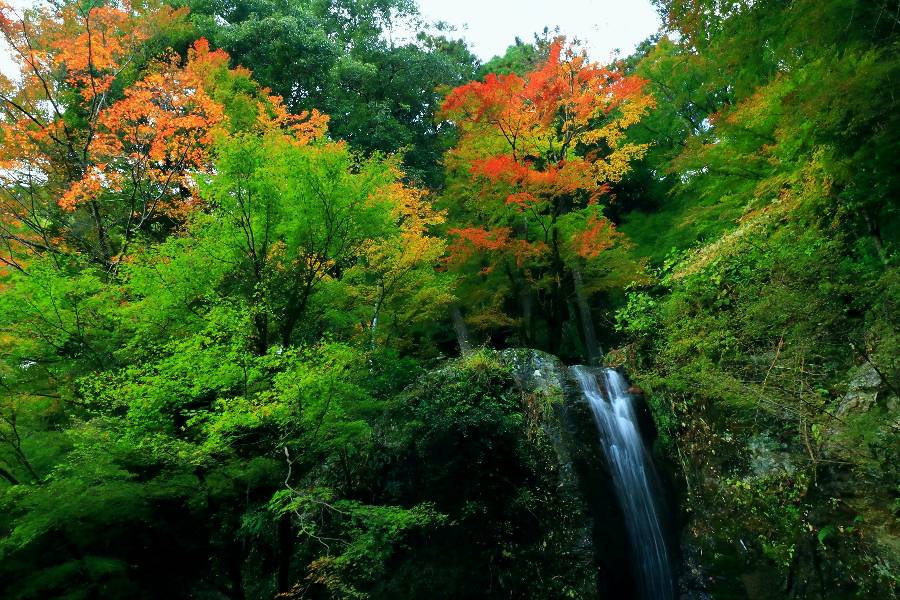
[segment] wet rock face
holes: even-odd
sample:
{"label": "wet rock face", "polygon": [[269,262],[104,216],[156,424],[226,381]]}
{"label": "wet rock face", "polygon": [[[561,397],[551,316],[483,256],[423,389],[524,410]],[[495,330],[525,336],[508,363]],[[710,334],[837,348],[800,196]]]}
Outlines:
{"label": "wet rock face", "polygon": [[502,362],[510,367],[518,384],[527,392],[544,394],[548,396],[561,396],[572,391],[572,384],[567,368],[559,358],[542,351],[529,349],[507,349],[500,352]]}
{"label": "wet rock face", "polygon": [[752,472],[756,477],[765,477],[777,472],[792,474],[796,471],[793,455],[785,449],[784,445],[780,443],[767,433],[760,433],[750,437],[747,445],[749,452],[749,465]]}
{"label": "wet rock face", "polygon": [[852,374],[848,386],[848,390],[837,409],[836,413],[837,417],[844,417],[850,414],[866,411],[876,404],[883,384],[882,378],[872,365],[866,363],[855,369]]}
{"label": "wet rock face", "polygon": [[637,589],[632,573],[628,537],[607,464],[598,440],[598,433],[591,410],[566,365],[556,357],[541,351],[526,349],[507,349],[500,353],[501,361],[509,366],[522,393],[537,396],[553,408],[545,414],[543,426],[553,444],[559,465],[561,491],[582,507],[582,543],[575,554],[585,567],[595,574],[595,587],[588,597],[625,599],[637,597]]}
{"label": "wet rock face", "polygon": [[[814,434],[804,443],[803,434],[785,428],[786,420],[760,420],[751,432],[728,434],[725,419],[716,421],[717,415],[708,417],[713,432],[723,432],[703,447],[713,452],[691,454],[683,467],[688,487],[684,492],[683,564],[681,586],[684,598],[726,597],[750,600],[773,600],[777,598],[896,598],[892,582],[900,571],[900,551],[896,517],[897,463],[884,457],[899,456],[900,402],[890,381],[867,362],[851,369],[844,378],[845,392],[824,408]],[[792,544],[790,562],[778,563],[767,551],[777,543]],[[790,489],[803,491],[787,501]],[[736,482],[747,491],[734,493]]]}

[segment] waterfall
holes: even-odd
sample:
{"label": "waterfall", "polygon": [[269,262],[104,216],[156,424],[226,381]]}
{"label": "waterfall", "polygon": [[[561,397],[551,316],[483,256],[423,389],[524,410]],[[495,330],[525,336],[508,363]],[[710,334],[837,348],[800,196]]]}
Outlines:
{"label": "waterfall", "polygon": [[590,404],[600,435],[600,442],[608,461],[616,493],[623,512],[635,563],[635,571],[643,600],[673,600],[674,591],[669,559],[661,524],[658,503],[659,483],[650,455],[640,435],[632,400],[623,377],[614,369],[603,369],[602,374],[604,382],[602,390],[593,369],[576,365],[572,370],[584,396]]}

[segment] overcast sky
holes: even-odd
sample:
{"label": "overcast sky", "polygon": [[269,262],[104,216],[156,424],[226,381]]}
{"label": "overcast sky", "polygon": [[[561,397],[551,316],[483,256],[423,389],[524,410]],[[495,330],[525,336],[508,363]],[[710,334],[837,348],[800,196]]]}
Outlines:
{"label": "overcast sky", "polygon": [[516,37],[529,41],[546,26],[551,29],[559,25],[561,33],[570,38],[576,37],[584,43],[592,58],[601,62],[609,59],[616,48],[627,54],[640,42],[657,31],[660,26],[659,17],[649,0],[567,0],[563,1],[529,0],[418,0],[423,17],[429,20],[443,20],[458,28],[458,34],[467,40],[475,53],[484,60],[503,53]]}
{"label": "overcast sky", "polygon": [[[465,38],[474,52],[484,61],[504,52],[517,36],[526,41],[532,41],[534,33],[542,31],[545,26],[552,29],[558,25],[562,34],[582,41],[593,59],[603,62],[611,57],[616,48],[627,54],[641,41],[658,30],[661,22],[649,0],[569,0],[554,2],[538,0],[419,0],[422,16],[429,21],[444,21],[456,27],[458,36]],[[13,70],[7,48],[0,44],[0,71],[10,76]],[[32,5],[34,0],[12,0],[11,4],[18,7]]]}

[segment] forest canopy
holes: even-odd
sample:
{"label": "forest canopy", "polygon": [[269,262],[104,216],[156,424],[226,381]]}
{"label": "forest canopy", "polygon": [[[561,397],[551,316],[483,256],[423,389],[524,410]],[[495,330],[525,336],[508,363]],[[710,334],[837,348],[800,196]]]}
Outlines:
{"label": "forest canopy", "polygon": [[[485,63],[447,26],[427,23],[413,0],[54,1],[18,8],[0,0],[0,29],[16,72],[0,76],[0,595],[4,598],[618,598],[604,565],[601,505],[585,511],[571,495],[553,420],[565,413],[566,391],[531,393],[508,362],[516,347],[545,351],[570,364],[606,365],[628,372],[652,422],[653,453],[669,497],[679,593],[688,598],[892,598],[899,594],[900,308],[897,202],[900,192],[900,4],[894,0],[655,0],[664,27],[630,53],[600,64],[578,41],[546,30]],[[572,559],[585,544],[584,514],[597,557],[589,566]],[[400,42],[389,34],[400,21],[414,33]]]}

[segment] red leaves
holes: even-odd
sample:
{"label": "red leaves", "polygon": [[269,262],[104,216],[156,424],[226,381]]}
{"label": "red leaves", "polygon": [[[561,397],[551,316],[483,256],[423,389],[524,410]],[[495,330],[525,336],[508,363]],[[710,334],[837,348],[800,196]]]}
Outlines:
{"label": "red leaves", "polygon": [[502,249],[509,245],[511,230],[508,228],[501,228],[490,230],[474,227],[468,228],[459,228],[451,229],[448,233],[452,236],[457,236],[463,241],[468,243],[473,249],[481,251],[496,251]]}
{"label": "red leaves", "polygon": [[[547,245],[541,242],[530,242],[512,237],[512,228],[504,227],[489,229],[484,229],[476,227],[451,229],[448,233],[455,238],[450,247],[450,254],[453,261],[464,262],[480,253],[499,255],[511,256],[519,268],[528,261],[545,254],[548,250]],[[491,271],[490,267],[482,268],[482,274],[487,274]]]}
{"label": "red leaves", "polygon": [[[69,212],[83,211],[86,219],[66,219],[90,230],[60,229],[61,237],[108,266],[123,259],[135,234],[164,215],[169,223],[180,221],[198,205],[193,177],[212,168],[215,138],[247,129],[262,134],[274,131],[285,134],[293,143],[305,144],[325,134],[328,118],[316,111],[291,116],[280,98],[256,86],[246,69],[229,67],[229,56],[200,38],[189,50],[185,62],[172,52],[143,66],[146,41],[161,31],[186,24],[186,10],[166,6],[133,8],[125,2],[93,7],[76,3],[50,4],[19,14],[0,0],[0,32],[11,47],[21,75],[13,81],[0,77],[0,184],[15,192],[0,200],[0,241],[5,241],[5,232],[14,230],[16,239],[30,239],[29,226],[41,237],[41,244],[14,244],[23,254],[56,244],[39,224],[48,210],[32,201],[39,197]],[[122,90],[112,84],[131,77],[131,64],[141,64],[142,78]]]}
{"label": "red leaves", "polygon": [[[519,267],[531,260],[529,267],[539,271],[546,268],[546,254],[552,251],[565,260],[596,258],[622,238],[611,221],[600,216],[592,204],[628,171],[630,161],[642,154],[645,147],[627,141],[623,131],[641,118],[653,101],[641,92],[645,82],[591,62],[560,38],[551,45],[546,61],[525,76],[489,74],[481,82],[471,82],[450,91],[442,107],[444,116],[457,123],[461,138],[450,159],[469,180],[468,197],[461,198],[476,220],[471,226],[452,230],[456,240],[452,247],[455,258],[468,259],[480,253],[493,263],[513,257]],[[572,232],[575,223],[587,226],[583,231]]]}
{"label": "red leaves", "polygon": [[586,229],[574,234],[572,241],[575,252],[583,258],[588,259],[596,258],[604,251],[611,248],[625,236],[616,230],[615,226],[609,219],[592,215],[586,222]]}
{"label": "red leaves", "polygon": [[533,195],[527,192],[520,192],[518,193],[510,194],[507,198],[505,202],[506,205],[512,205],[517,207],[521,212],[538,204],[540,201]]}

